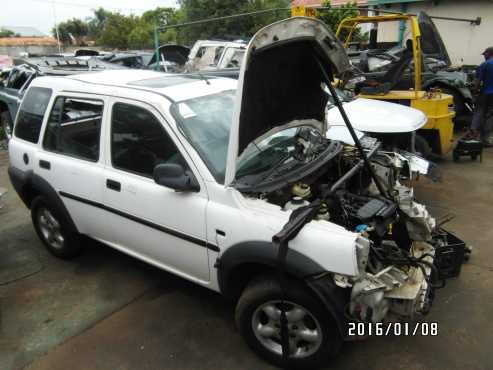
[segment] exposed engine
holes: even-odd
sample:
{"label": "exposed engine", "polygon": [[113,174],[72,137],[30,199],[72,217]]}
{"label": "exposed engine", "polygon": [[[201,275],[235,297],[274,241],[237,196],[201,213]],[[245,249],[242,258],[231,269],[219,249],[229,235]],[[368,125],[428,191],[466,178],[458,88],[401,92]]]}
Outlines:
{"label": "exposed engine", "polygon": [[[431,306],[434,289],[439,286],[440,276],[435,263],[435,246],[443,236],[439,231],[435,220],[424,205],[416,202],[411,184],[417,168],[416,159],[406,153],[387,152],[379,150],[380,144],[376,139],[366,137],[361,140],[362,145],[369,154],[371,166],[386,194],[381,194],[366,167],[362,165],[362,158],[354,146],[342,145],[322,167],[293,182],[286,181],[272,190],[247,192],[252,196],[280,206],[284,211],[294,211],[310,204],[318,199],[324,199],[318,208],[315,219],[333,222],[359,234],[357,253],[360,276],[352,277],[333,275],[334,281],[337,286],[351,290],[347,314],[356,321],[375,322],[413,317],[417,313],[426,314]],[[297,161],[309,161],[335,143],[318,135],[310,135],[310,131],[300,129],[294,153]]]}

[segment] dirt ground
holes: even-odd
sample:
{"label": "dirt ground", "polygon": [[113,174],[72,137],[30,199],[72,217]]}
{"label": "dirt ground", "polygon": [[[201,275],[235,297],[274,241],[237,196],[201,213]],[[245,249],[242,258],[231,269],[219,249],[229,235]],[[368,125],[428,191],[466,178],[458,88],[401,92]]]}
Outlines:
{"label": "dirt ground", "polygon": [[[246,347],[234,325],[233,310],[220,296],[96,243],[90,243],[82,256],[71,262],[57,260],[46,253],[31,226],[29,214],[11,187],[7,175],[8,158],[5,151],[0,151],[0,187],[8,188],[0,214],[0,369],[72,370],[85,369],[270,369]],[[446,287],[438,292],[432,311],[424,320],[438,323],[438,337],[397,337],[375,338],[346,344],[341,354],[332,364],[331,369],[392,369],[419,370],[492,369],[493,355],[490,345],[493,341],[493,253],[490,242],[493,238],[492,218],[493,150],[488,149],[482,164],[465,160],[457,164],[447,160],[440,163],[442,181],[437,184],[422,178],[417,185],[418,196],[438,215],[452,212],[457,216],[447,226],[474,247],[473,257],[464,265],[460,278],[449,281]]]}

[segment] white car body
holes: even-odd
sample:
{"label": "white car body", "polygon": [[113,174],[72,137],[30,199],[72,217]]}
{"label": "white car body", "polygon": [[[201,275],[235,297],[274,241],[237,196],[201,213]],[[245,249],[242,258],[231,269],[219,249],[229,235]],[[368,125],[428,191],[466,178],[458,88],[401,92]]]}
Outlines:
{"label": "white car body", "polygon": [[[213,267],[217,260],[229,247],[253,240],[271,242],[272,236],[288,221],[289,213],[265,202],[249,199],[232,187],[218,184],[197,153],[177,128],[174,118],[169,112],[171,103],[164,95],[176,102],[220,91],[236,89],[238,81],[220,78],[163,88],[148,89],[136,88],[128,83],[151,78],[163,78],[163,74],[149,71],[109,71],[63,78],[43,77],[35,80],[31,86],[53,89],[49,112],[56,97],[60,95],[84,98],[97,97],[105,102],[101,138],[101,154],[97,164],[42,150],[43,135],[36,145],[16,138],[9,147],[12,166],[24,172],[31,171],[47,179],[56,191],[73,196],[62,198],[79,231],[124,252],[219,292],[217,269]],[[199,181],[201,190],[197,193],[178,193],[157,184],[152,180],[112,168],[108,150],[109,116],[112,105],[122,101],[144,107],[156,115],[181,151]],[[289,247],[321,265],[325,270],[347,275],[356,275],[358,271],[355,248],[359,234],[347,231],[341,226],[323,221],[309,223]],[[177,237],[130,220],[106,209],[125,213],[181,234]],[[108,177],[123,184],[121,193],[116,193],[103,185]],[[41,159],[51,163],[51,171],[46,171],[37,165]],[[105,206],[105,210],[73,199],[75,197]],[[30,159],[27,165],[22,159],[26,152]],[[172,212],[163,211],[162,204],[167,204]],[[40,132],[45,132],[46,117]],[[225,235],[218,234],[218,230],[223,231]],[[190,241],[182,237],[194,239]]]}
{"label": "white car body", "polygon": [[[45,244],[53,242],[53,233],[46,237],[40,227],[50,206],[65,219],[63,226],[76,234],[84,234],[151,264],[228,296],[240,295],[252,277],[284,271],[307,291],[309,302],[317,296],[315,311],[324,313],[302,329],[292,357],[301,361],[318,352],[324,338],[331,336],[335,344],[347,336],[347,312],[357,320],[380,322],[391,312],[404,318],[426,310],[430,298],[430,268],[416,258],[427,258],[426,263],[433,263],[433,249],[429,244],[435,224],[425,207],[415,202],[411,189],[399,183],[399,175],[407,159],[395,153],[379,153],[379,161],[364,167],[363,152],[324,137],[327,132],[326,111],[328,97],[321,86],[330,80],[329,71],[335,75],[347,72],[350,66],[342,45],[323,22],[310,18],[296,17],[267,26],[256,34],[248,46],[238,80],[205,77],[201,75],[177,75],[138,70],[110,71],[66,77],[43,77],[33,80],[18,112],[14,135],[9,147],[11,165],[9,174],[16,190],[28,206],[45,196],[43,212],[32,212],[35,228]],[[128,163],[152,164],[150,176],[116,165],[118,140],[129,148],[149,121],[157,122],[160,132],[147,133],[150,141],[166,136],[165,145],[172,148],[172,157],[156,157],[143,161],[138,151],[126,150]],[[386,236],[390,225],[399,221],[412,223],[415,237],[404,248],[390,240],[385,248],[407,249],[408,257],[419,261],[408,269],[400,269],[384,260],[370,262],[370,249],[383,249],[380,238],[371,239],[371,233]],[[250,339],[269,337],[267,346],[262,347],[273,362],[282,363],[279,330],[254,320],[253,310],[270,304],[270,320],[280,321],[275,311],[280,299],[277,293],[249,310],[245,302],[239,304]],[[225,150],[219,153],[224,168],[220,176],[189,130],[207,128],[206,134],[223,125],[224,110],[233,109],[226,123],[229,130],[215,142]],[[302,212],[317,210],[317,215],[303,220],[302,227],[292,236],[282,266],[280,260],[282,246],[273,237],[300,216],[290,204],[300,204],[299,193],[313,185],[314,195],[301,203],[312,207],[298,208]],[[138,111],[146,118],[132,118],[132,130],[118,131],[126,117],[118,118],[114,111],[123,105],[128,106],[127,117]],[[295,302],[290,319],[301,320],[314,312],[302,306],[312,304]],[[221,96],[226,103],[205,103],[194,111],[190,106],[192,99]],[[329,205],[321,202],[339,201],[342,218],[328,216]],[[260,159],[260,170],[241,172],[253,157],[252,148]],[[212,112],[217,106],[219,114],[207,120],[197,119],[200,111]],[[317,323],[332,316],[338,329],[336,334],[331,326]],[[407,120],[405,108],[393,107],[392,112]],[[86,149],[87,126],[96,139]],[[282,161],[266,162],[262,154],[275,158],[281,152]],[[373,143],[365,149],[374,156],[380,145]],[[30,101],[31,92],[42,92],[44,98]],[[357,173],[360,177],[357,190],[349,183]],[[53,134],[57,145],[63,142],[60,150],[51,150]],[[399,207],[409,214],[409,218],[399,217],[396,212]],[[49,221],[50,227],[58,230],[61,222]],[[284,130],[296,133],[292,136],[275,135]],[[258,148],[270,146],[274,155]],[[267,197],[282,193],[277,202]],[[305,68],[304,74],[294,73],[301,65]],[[417,119],[411,110],[410,126]],[[64,130],[69,133],[66,140],[59,134]],[[351,113],[357,121],[364,117]],[[415,249],[414,241],[424,242]],[[86,107],[91,105],[99,107],[93,111]],[[40,126],[30,126],[37,119]],[[279,146],[279,136],[285,147]]]}

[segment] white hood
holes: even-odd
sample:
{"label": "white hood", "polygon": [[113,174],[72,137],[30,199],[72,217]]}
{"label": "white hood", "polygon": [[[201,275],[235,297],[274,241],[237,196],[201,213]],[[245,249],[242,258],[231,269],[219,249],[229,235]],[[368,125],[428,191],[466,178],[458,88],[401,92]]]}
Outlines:
{"label": "white hood", "polygon": [[[425,125],[427,121],[425,114],[419,110],[398,104],[377,100],[359,98],[344,104],[344,108],[354,128],[359,131],[371,133],[403,133],[416,131]],[[327,116],[328,127],[335,126],[346,126],[338,109],[334,107],[328,111]]]}
{"label": "white hood", "polygon": [[237,159],[250,143],[273,128],[281,126],[296,120],[316,120],[323,123],[328,97],[321,87],[321,82],[328,82],[324,72],[331,78],[348,71],[351,67],[348,57],[342,45],[331,30],[322,22],[314,18],[294,17],[267,26],[254,35],[247,48],[240,71],[234,116],[230,136],[226,169],[225,184],[230,184],[235,178]]}

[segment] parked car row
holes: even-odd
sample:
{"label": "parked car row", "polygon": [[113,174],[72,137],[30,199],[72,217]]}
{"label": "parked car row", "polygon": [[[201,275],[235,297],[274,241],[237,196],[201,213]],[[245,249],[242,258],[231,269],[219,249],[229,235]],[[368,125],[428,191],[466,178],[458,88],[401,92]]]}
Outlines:
{"label": "parked car row", "polygon": [[11,137],[13,129],[13,125],[19,106],[26,91],[34,79],[40,76],[63,76],[84,73],[96,72],[111,69],[120,69],[124,68],[117,65],[108,63],[104,61],[95,59],[83,60],[71,57],[47,56],[32,56],[28,58],[15,59],[12,67],[6,68],[0,71],[0,126],[3,130],[8,141]]}
{"label": "parked car row", "polygon": [[[378,134],[397,128],[410,134],[427,120],[416,109],[384,102],[358,100],[341,102],[343,93],[336,91],[331,82],[351,69],[349,58],[332,31],[316,19],[295,17],[268,26],[258,32],[247,45],[231,53],[243,53],[241,69],[234,68],[237,78],[224,78],[213,73],[173,74],[142,70],[123,70],[36,78],[27,86],[23,84],[22,100],[9,146],[11,182],[31,213],[36,232],[48,250],[57,257],[72,258],[82,251],[81,235],[88,236],[139,259],[218,292],[236,303],[235,320],[247,344],[259,355],[278,366],[308,368],[319,366],[338,353],[344,340],[350,339],[348,328],[351,322],[373,323],[414,319],[430,311],[436,290],[445,278],[458,275],[464,255],[464,243],[440,227],[425,206],[415,201],[411,181],[418,173],[429,174],[430,163],[383,140]],[[213,44],[214,51],[191,48],[193,55],[218,65],[226,57],[227,49]]]}

